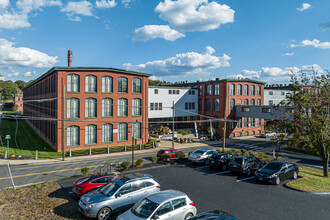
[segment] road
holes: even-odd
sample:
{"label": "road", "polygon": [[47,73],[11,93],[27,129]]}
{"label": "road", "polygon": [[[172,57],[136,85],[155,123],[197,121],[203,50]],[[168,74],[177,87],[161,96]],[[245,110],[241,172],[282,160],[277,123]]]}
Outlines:
{"label": "road", "polygon": [[[47,181],[57,180],[63,178],[75,175],[81,174],[80,168],[89,167],[91,172],[96,172],[97,167],[112,163],[119,163],[127,160],[131,160],[131,155],[118,157],[106,159],[98,159],[75,162],[38,165],[22,165],[10,166],[15,186],[20,186]],[[271,152],[273,148],[272,144],[265,139],[252,139],[248,140],[229,140],[227,143],[227,147],[236,147],[240,145],[244,148],[252,150],[256,150],[266,152]],[[12,187],[11,181],[9,175],[7,164],[0,164],[0,189]],[[318,168],[322,168],[322,165],[320,161],[305,160],[290,158],[285,158],[286,161],[291,162],[296,162],[299,166],[303,165]],[[135,158],[148,158],[155,155],[154,151],[153,153],[146,153],[140,154]],[[187,148],[182,151],[187,153],[201,147],[196,147],[192,148]],[[222,147],[222,145],[213,145],[208,148],[214,149]]]}

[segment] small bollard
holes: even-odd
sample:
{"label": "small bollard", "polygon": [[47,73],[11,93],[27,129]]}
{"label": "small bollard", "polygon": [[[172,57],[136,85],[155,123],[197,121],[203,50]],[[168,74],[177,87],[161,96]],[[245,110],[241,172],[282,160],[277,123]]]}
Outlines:
{"label": "small bollard", "polygon": [[155,148],[155,142],[153,142],[153,148]]}
{"label": "small bollard", "polygon": [[108,144],[107,146],[107,152],[109,155],[110,152],[110,148]]}
{"label": "small bollard", "polygon": [[89,155],[91,155],[91,147],[89,147]]}
{"label": "small bollard", "polygon": [[140,150],[142,150],[142,144],[140,142]]}
{"label": "small bollard", "polygon": [[127,148],[125,143],[124,147],[124,151],[127,151]]}
{"label": "small bollard", "polygon": [[35,157],[37,161],[38,159],[38,150],[36,150],[36,156]]}
{"label": "small bollard", "polygon": [[69,157],[72,157],[71,148],[69,150]]}

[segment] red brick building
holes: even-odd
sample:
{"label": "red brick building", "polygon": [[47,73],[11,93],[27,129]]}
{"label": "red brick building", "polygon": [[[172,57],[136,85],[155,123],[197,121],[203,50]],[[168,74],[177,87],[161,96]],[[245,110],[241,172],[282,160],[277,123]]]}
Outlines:
{"label": "red brick building", "polygon": [[[264,132],[264,120],[260,118],[240,118],[236,117],[235,106],[238,105],[264,105],[264,84],[263,82],[247,79],[226,79],[220,80],[216,80],[203,82],[181,84],[177,86],[194,86],[198,88],[198,113],[202,115],[210,116],[223,119],[224,118],[234,120],[239,122],[226,122],[226,137],[234,137],[254,135]],[[225,124],[222,120],[217,122],[213,122],[212,126],[220,137],[222,137],[224,133],[223,129]],[[206,132],[211,124],[203,122],[198,124],[202,131]],[[205,121],[205,117],[200,116],[199,118]]]}
{"label": "red brick building", "polygon": [[[62,119],[65,119],[65,150],[72,146],[72,149],[82,149],[92,147],[96,147],[117,146],[132,143],[132,130],[134,130],[134,136],[137,144],[148,142],[148,109],[142,106],[148,106],[148,78],[150,74],[128,71],[120,69],[96,67],[70,67],[71,63],[69,58],[69,67],[54,67],[45,73],[28,86],[23,89],[25,103],[24,112],[24,116],[31,116],[36,118],[27,121],[37,133],[51,145],[56,151],[62,151],[63,133],[63,124]],[[65,110],[63,116],[63,96],[65,96]],[[65,90],[63,95],[64,86]]]}
{"label": "red brick building", "polygon": [[17,105],[18,107],[17,112],[22,113],[23,113],[23,94],[16,94],[14,97],[14,105]]}

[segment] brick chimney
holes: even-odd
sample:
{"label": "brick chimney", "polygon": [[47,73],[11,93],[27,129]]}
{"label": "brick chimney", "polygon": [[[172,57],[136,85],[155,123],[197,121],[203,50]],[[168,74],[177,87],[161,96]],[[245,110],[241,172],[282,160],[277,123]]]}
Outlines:
{"label": "brick chimney", "polygon": [[72,67],[72,50],[68,50],[68,67]]}

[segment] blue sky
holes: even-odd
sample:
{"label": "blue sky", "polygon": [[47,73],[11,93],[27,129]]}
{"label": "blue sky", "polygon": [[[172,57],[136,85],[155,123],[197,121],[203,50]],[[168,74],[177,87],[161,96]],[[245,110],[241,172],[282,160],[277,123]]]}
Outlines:
{"label": "blue sky", "polygon": [[0,0],[0,72],[3,76],[0,79],[16,81],[20,79],[26,81],[36,78],[53,66],[67,66],[67,49],[73,50],[73,66],[112,67],[151,73],[154,78],[173,82],[185,80],[193,81],[217,78],[231,78],[244,77],[272,83],[289,83],[289,73],[314,69],[323,74],[330,69],[329,57],[330,53],[330,1],[320,0],[307,1],[293,0],[215,0],[103,0]]}

